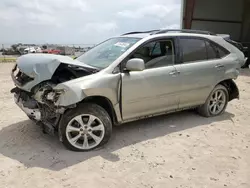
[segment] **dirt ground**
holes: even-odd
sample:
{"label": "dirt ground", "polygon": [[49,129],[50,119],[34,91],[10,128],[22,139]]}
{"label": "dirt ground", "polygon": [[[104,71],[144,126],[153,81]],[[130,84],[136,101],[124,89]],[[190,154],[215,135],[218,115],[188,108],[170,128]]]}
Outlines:
{"label": "dirt ground", "polygon": [[187,111],[153,118],[131,123],[115,128],[110,142],[103,148],[96,151],[84,153],[77,153],[66,150],[56,137],[44,135],[39,127],[29,120],[26,116],[14,103],[13,98],[9,91],[13,86],[10,76],[10,70],[14,64],[0,64],[0,163],[0,188],[39,188],[43,187],[56,188],[62,187],[73,188],[79,187],[104,188],[138,188],[215,188],[219,187],[242,188],[250,188],[250,182],[250,70],[243,70],[237,81],[240,91],[240,100],[235,100],[230,103],[225,114],[214,118],[204,118],[191,111]]}

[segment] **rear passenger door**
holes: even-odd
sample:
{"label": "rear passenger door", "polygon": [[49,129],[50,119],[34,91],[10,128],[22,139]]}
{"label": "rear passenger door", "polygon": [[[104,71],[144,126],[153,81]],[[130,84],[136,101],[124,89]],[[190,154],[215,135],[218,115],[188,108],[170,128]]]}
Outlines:
{"label": "rear passenger door", "polygon": [[179,37],[179,43],[181,50],[181,64],[175,66],[180,73],[181,90],[179,107],[181,108],[193,106],[203,104],[208,96],[215,85],[223,76],[225,72],[225,69],[220,56],[224,52],[219,48],[216,49],[211,42],[207,40],[202,38],[188,37]]}

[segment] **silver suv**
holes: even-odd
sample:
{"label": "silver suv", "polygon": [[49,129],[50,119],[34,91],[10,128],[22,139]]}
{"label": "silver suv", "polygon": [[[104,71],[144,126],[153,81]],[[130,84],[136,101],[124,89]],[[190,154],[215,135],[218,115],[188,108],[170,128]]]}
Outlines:
{"label": "silver suv", "polygon": [[14,95],[17,105],[27,114],[29,118],[43,125],[44,131],[51,134],[58,133],[60,139],[67,148],[76,151],[88,151],[107,143],[111,135],[113,125],[117,125],[127,122],[158,115],[192,108],[197,110],[201,115],[207,117],[219,115],[224,112],[229,101],[239,97],[239,91],[233,80],[238,77],[240,68],[244,63],[244,56],[242,52],[219,36],[209,32],[188,30],[155,30],[153,31],[128,33],[109,39],[98,45],[74,60],[65,56],[45,54],[30,54],[21,56],[12,70],[12,78],[16,86],[11,91]]}

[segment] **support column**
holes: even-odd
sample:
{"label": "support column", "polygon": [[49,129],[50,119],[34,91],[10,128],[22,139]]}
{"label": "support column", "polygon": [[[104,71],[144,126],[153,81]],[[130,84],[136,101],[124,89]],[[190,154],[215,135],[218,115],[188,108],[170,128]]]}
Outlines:
{"label": "support column", "polygon": [[185,15],[184,25],[185,29],[191,29],[192,25],[193,15],[195,4],[195,0],[186,0]]}

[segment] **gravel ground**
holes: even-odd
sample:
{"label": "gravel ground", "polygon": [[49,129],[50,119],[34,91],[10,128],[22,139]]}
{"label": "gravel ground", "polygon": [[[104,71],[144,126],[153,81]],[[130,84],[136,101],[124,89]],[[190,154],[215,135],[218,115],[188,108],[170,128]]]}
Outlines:
{"label": "gravel ground", "polygon": [[30,121],[20,109],[14,104],[12,96],[9,91],[13,86],[9,73],[13,64],[0,64],[0,107],[0,187],[22,188],[47,187],[52,188],[67,187],[71,188],[82,187],[120,188],[127,187],[135,188],[139,187],[152,188],[202,188],[219,187],[246,188],[250,187],[250,90],[250,70],[243,70],[237,81],[240,91],[241,99],[232,101],[223,115],[213,118],[203,118],[191,111],[162,116],[131,123],[115,128],[111,141],[103,148],[93,152],[81,153],[72,152],[65,149],[56,137],[43,134],[40,128]]}

